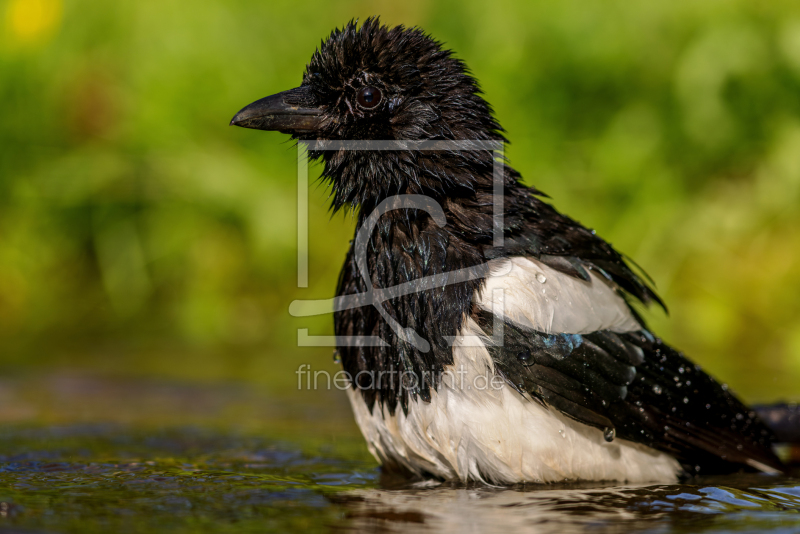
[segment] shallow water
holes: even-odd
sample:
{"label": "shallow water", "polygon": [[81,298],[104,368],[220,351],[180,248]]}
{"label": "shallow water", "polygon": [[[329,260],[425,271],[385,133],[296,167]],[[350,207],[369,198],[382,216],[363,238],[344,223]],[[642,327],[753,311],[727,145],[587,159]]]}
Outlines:
{"label": "shallow water", "polygon": [[2,430],[0,434],[0,532],[168,532],[367,531],[493,532],[524,528],[538,532],[598,531],[705,532],[800,532],[800,481],[793,479],[756,475],[695,479],[691,484],[630,486],[583,484],[498,488],[409,483],[382,477],[361,441],[339,392],[322,392],[313,397],[288,394],[276,396],[241,386],[196,386],[61,376],[0,383]]}

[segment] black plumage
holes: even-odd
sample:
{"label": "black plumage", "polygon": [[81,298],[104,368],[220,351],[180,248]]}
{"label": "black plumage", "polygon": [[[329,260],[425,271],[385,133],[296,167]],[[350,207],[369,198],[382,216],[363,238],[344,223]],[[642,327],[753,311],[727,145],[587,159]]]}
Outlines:
{"label": "black plumage", "polygon": [[[616,436],[671,453],[681,461],[686,471],[692,473],[720,473],[734,470],[752,460],[774,468],[781,468],[771,449],[772,433],[756,414],[696,365],[645,330],[623,334],[603,330],[589,334],[545,334],[506,321],[503,330],[503,344],[488,347],[498,370],[519,393],[556,408],[572,418],[605,431],[607,436]],[[493,317],[487,312],[479,312],[479,323],[488,334],[493,331]]]}
{"label": "black plumage", "polygon": [[[425,210],[405,209],[384,213],[370,237],[367,249],[368,280],[360,276],[354,243],[347,255],[336,294],[341,295],[364,293],[370,283],[383,289],[434,275],[449,279],[456,270],[472,268],[473,278],[414,292],[383,302],[383,309],[402,326],[412,328],[431,345],[427,351],[400,338],[373,306],[337,311],[334,318],[336,336],[380,336],[387,344],[373,347],[339,346],[342,363],[371,409],[378,402],[390,411],[407,410],[410,400],[428,401],[442,371],[454,361],[448,338],[457,334],[469,316],[491,331],[491,321],[472,304],[482,287],[489,260],[517,256],[531,257],[569,276],[589,281],[592,270],[614,283],[626,300],[664,305],[654,291],[605,240],[544,202],[542,192],[522,184],[520,174],[508,165],[503,165],[503,247],[493,247],[493,171],[496,155],[490,150],[445,149],[433,151],[400,148],[388,151],[310,150],[310,158],[323,161],[322,177],[331,184],[332,210],[351,209],[356,212],[358,230],[381,201],[398,194],[426,195],[440,205],[448,223],[440,227]],[[780,470],[780,463],[770,449],[772,436],[762,422],[728,391],[646,330],[623,335],[605,331],[582,335],[546,335],[508,323],[505,328],[505,346],[489,348],[498,370],[519,393],[551,406],[580,421],[677,456],[689,468],[700,465],[705,472],[731,470],[752,460]],[[242,110],[231,123],[247,127],[281,130],[301,142],[340,140],[469,140],[506,142],[503,131],[465,65],[421,30],[382,26],[377,19],[369,19],[360,26],[353,22],[331,33],[311,58],[299,88],[264,99]],[[365,373],[404,373],[406,379],[362,382]]]}

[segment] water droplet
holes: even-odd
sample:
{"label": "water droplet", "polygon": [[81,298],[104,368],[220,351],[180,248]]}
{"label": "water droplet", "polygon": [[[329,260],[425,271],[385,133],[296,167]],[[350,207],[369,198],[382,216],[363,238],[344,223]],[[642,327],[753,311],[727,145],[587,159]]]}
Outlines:
{"label": "water droplet", "polygon": [[744,415],[741,413],[737,413],[735,416],[737,420],[742,420],[744,419]]}
{"label": "water droplet", "polygon": [[736,448],[740,451],[743,450],[743,445],[741,444],[737,444]]}
{"label": "water droplet", "polygon": [[655,394],[661,394],[662,392],[662,390],[660,386],[656,385],[654,385],[652,389]]}
{"label": "water droplet", "polygon": [[688,404],[689,400],[688,397],[684,397],[683,400],[684,404]]}
{"label": "water droplet", "polygon": [[547,279],[545,275],[541,273],[537,273],[535,276],[538,282],[543,283],[545,283]]}
{"label": "water droplet", "polygon": [[613,428],[606,427],[603,432],[603,436],[606,442],[611,442],[614,440],[615,436],[615,429]]}
{"label": "water droplet", "polygon": [[341,356],[338,350],[338,349],[333,351],[333,359],[334,363],[339,364],[341,363]]}
{"label": "water droplet", "polygon": [[526,364],[531,360],[531,354],[529,350],[525,350],[519,353],[518,352],[517,358],[521,363]]}
{"label": "water droplet", "polygon": [[706,404],[706,409],[710,409],[711,408],[711,404]]}
{"label": "water droplet", "polygon": [[722,384],[721,387],[724,390],[722,391],[727,391],[728,389],[728,385],[726,384]]}
{"label": "water droplet", "polygon": [[683,374],[685,371],[684,367],[679,367],[679,370],[678,368],[679,373]]}
{"label": "water droplet", "polygon": [[565,433],[563,429],[559,429],[559,431],[558,431],[562,438],[566,438],[566,437]]}

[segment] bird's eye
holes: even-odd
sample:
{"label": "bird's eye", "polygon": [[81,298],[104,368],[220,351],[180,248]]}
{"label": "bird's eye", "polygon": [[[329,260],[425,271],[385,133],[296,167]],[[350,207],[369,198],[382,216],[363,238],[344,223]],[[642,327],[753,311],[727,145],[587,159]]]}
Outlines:
{"label": "bird's eye", "polygon": [[372,87],[366,87],[361,89],[357,96],[357,102],[362,108],[369,109],[375,108],[380,103],[382,96],[379,89]]}

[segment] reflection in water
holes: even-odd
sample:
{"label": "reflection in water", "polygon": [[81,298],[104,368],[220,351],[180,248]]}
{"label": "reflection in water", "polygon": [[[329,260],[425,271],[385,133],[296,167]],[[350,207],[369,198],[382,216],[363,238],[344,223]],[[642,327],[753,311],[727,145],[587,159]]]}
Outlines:
{"label": "reflection in water", "polygon": [[[684,485],[621,486],[590,484],[555,485],[502,488],[424,483],[404,486],[378,476],[378,470],[366,460],[342,457],[342,450],[323,453],[297,450],[293,445],[258,438],[185,429],[143,434],[117,427],[80,425],[63,427],[17,429],[1,434],[0,449],[17,453],[0,457],[0,533],[8,526],[62,532],[111,531],[152,532],[195,532],[200,522],[208,532],[235,527],[236,532],[314,530],[375,531],[406,531],[510,532],[521,528],[544,532],[565,532],[589,528],[600,531],[652,530],[666,532],[703,529],[708,530],[800,531],[800,485],[796,480],[757,475],[699,479]],[[128,460],[108,461],[109,456]]]}
{"label": "reflection in water", "polygon": [[[643,529],[667,532],[700,529],[711,531],[740,530],[745,526],[754,531],[783,530],[800,531],[800,486],[790,480],[777,481],[761,476],[732,476],[690,485],[649,485],[635,486],[563,485],[506,489],[481,487],[471,488],[438,488],[395,490],[360,490],[337,496],[337,501],[348,508],[349,527],[356,531],[371,531],[377,527],[387,531],[403,531],[407,523],[415,523],[415,531],[494,532],[513,532],[522,529],[558,533],[590,529],[602,531],[626,531]],[[713,482],[721,485],[704,485]]]}
{"label": "reflection in water", "polygon": [[684,485],[623,486],[607,484],[576,484],[499,488],[428,483],[415,485],[381,476],[351,420],[348,407],[324,391],[319,398],[276,396],[239,386],[191,386],[161,383],[127,382],[61,376],[30,382],[0,383],[0,534],[11,532],[288,532],[301,531],[504,532],[637,531],[660,532],[705,531],[800,532],[800,482],[761,475],[695,479]]}

